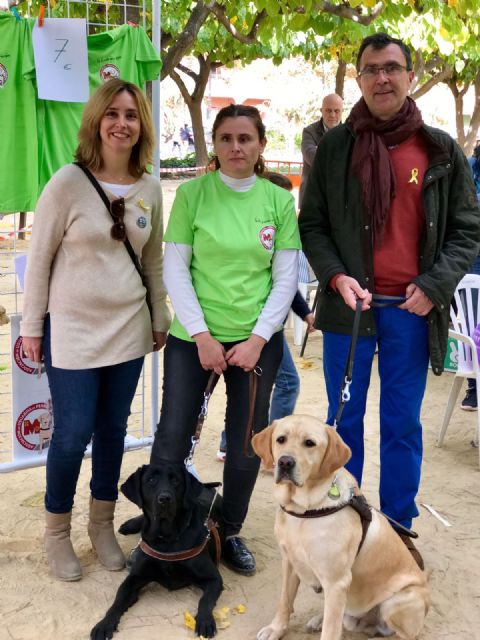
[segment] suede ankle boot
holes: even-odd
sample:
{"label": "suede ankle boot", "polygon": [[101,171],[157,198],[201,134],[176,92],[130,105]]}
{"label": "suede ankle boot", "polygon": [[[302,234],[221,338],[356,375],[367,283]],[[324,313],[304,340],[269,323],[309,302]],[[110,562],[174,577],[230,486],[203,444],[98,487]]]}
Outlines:
{"label": "suede ankle boot", "polygon": [[75,581],[80,579],[82,575],[81,567],[78,559],[75,553],[70,539],[71,521],[71,512],[61,514],[57,514],[46,511],[45,514],[46,524],[44,541],[47,557],[51,572],[57,579],[64,581]]}
{"label": "suede ankle boot", "polygon": [[108,570],[113,571],[120,570],[125,567],[125,557],[116,539],[113,526],[113,522],[115,507],[115,501],[111,501],[97,500],[91,497],[90,502],[90,512],[88,528],[88,533],[94,549],[100,561]]}

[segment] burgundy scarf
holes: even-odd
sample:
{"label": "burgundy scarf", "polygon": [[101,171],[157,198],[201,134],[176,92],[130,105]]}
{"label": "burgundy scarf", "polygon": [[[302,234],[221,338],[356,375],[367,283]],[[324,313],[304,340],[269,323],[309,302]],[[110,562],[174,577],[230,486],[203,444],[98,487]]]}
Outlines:
{"label": "burgundy scarf", "polygon": [[380,120],[372,116],[363,97],[354,105],[346,122],[350,125],[356,135],[352,158],[352,172],[362,183],[363,202],[372,217],[375,243],[380,245],[387,222],[391,204],[396,192],[395,176],[388,151],[388,147],[398,145],[420,129],[423,123],[421,114],[415,103],[411,98],[407,97],[400,111],[391,119],[387,121]]}

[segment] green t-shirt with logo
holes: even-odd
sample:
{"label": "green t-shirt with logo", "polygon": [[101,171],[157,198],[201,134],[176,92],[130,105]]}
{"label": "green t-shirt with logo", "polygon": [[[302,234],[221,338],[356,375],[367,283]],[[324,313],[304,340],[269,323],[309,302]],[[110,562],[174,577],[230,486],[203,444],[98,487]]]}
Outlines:
{"label": "green t-shirt with logo", "polygon": [[[143,28],[124,25],[114,29],[87,37],[90,94],[94,92],[104,81],[111,77],[119,77],[124,80],[134,83],[143,89],[146,82],[158,78],[161,68],[161,63],[158,53],[152,44]],[[77,136],[85,104],[81,103],[72,103],[44,100],[38,100],[39,158],[39,194],[52,175],[60,168],[72,161],[78,142]]]}
{"label": "green t-shirt with logo", "polygon": [[[272,288],[272,260],[274,252],[281,249],[301,249],[293,196],[289,192],[260,177],[248,192],[236,192],[225,185],[216,171],[183,184],[177,190],[164,239],[164,241],[192,245],[192,258],[190,268],[192,282],[210,332],[218,340],[225,342],[247,339],[250,335]],[[192,340],[176,316],[169,331],[179,339]]]}
{"label": "green t-shirt with logo", "polygon": [[37,196],[37,136],[35,87],[28,75],[28,70],[33,66],[33,50],[30,30],[26,20],[17,21],[12,14],[0,11],[0,212],[30,211],[34,208]]}

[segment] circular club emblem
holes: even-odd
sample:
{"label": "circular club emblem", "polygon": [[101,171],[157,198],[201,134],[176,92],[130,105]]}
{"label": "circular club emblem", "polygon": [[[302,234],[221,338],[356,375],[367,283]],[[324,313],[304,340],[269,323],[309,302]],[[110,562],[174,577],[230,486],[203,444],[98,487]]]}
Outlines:
{"label": "circular club emblem", "polygon": [[5,66],[4,65],[0,63],[0,87],[3,87],[6,83],[8,79],[8,72]]}
{"label": "circular club emblem", "polygon": [[53,423],[51,411],[51,405],[47,402],[40,402],[31,405],[25,408],[18,417],[15,426],[15,433],[17,440],[21,446],[28,450],[36,450],[40,453],[49,446],[53,429]]}
{"label": "circular club emblem", "polygon": [[142,229],[144,229],[147,225],[147,221],[145,217],[144,216],[140,216],[136,221],[137,226]]}
{"label": "circular club emblem", "polygon": [[105,64],[100,70],[100,76],[103,81],[106,81],[113,78],[120,78],[120,73],[119,68],[112,64]]}
{"label": "circular club emblem", "polygon": [[259,233],[259,238],[264,248],[270,251],[273,248],[276,230],[275,226],[266,226],[261,229]]}
{"label": "circular club emblem", "polygon": [[[13,351],[14,360],[17,366],[24,372],[28,374],[37,374],[37,365],[31,362],[28,358],[24,357],[23,353],[22,342],[22,338],[21,336],[16,339],[14,346]],[[43,363],[41,367],[41,372],[44,373],[45,369]]]}

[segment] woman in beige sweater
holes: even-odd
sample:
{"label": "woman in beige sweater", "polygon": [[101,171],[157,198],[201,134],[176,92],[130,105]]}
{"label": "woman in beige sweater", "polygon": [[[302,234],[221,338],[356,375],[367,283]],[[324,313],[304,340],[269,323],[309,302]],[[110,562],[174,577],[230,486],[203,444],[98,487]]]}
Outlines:
{"label": "woman in beige sweater", "polygon": [[[70,541],[71,512],[79,473],[85,450],[93,435],[90,516],[88,532],[100,561],[111,571],[124,567],[124,557],[113,532],[113,518],[128,416],[146,352],[163,348],[170,320],[162,278],[162,247],[163,229],[160,181],[145,172],[153,154],[154,138],[152,118],[147,100],[135,85],[116,79],[110,80],[93,94],[86,106],[80,130],[76,159],[94,175],[111,201],[110,212],[81,168],[72,164],[59,169],[46,186],[37,204],[27,267],[23,318],[21,330],[25,355],[36,363],[44,360],[53,403],[54,429],[47,460],[45,547],[51,570],[58,579],[71,581],[81,579],[81,568]],[[126,235],[141,263],[151,308],[151,316],[146,301],[146,290],[123,241]]]}

